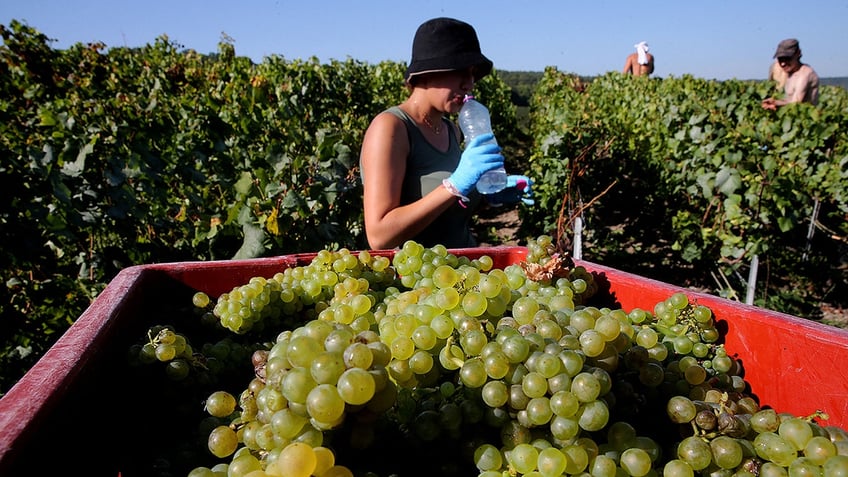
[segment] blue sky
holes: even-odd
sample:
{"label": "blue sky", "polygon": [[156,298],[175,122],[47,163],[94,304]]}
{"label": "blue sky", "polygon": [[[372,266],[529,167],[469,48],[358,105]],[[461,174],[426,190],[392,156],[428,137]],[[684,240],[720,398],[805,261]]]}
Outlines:
{"label": "blue sky", "polygon": [[711,79],[765,79],[777,42],[788,37],[799,38],[804,60],[823,77],[848,76],[848,1],[817,1],[683,0],[626,2],[607,0],[543,0],[520,2],[516,0],[419,0],[415,2],[400,0],[228,0],[139,0],[3,0],[0,10],[0,23],[7,26],[12,19],[23,21],[56,41],[52,47],[62,49],[76,43],[102,42],[109,46],[139,47],[153,42],[163,33],[178,44],[205,54],[215,52],[223,33],[233,39],[236,53],[260,63],[265,56],[275,54],[288,59],[316,57],[323,61],[353,59],[373,63],[384,60],[409,61],[412,38],[418,25],[431,17],[448,16],[467,21],[476,27],[484,53],[495,62],[495,69],[538,71],[553,65],[561,71],[591,76],[622,68],[625,58],[639,41],[646,40],[656,58],[656,77],[691,75]]}

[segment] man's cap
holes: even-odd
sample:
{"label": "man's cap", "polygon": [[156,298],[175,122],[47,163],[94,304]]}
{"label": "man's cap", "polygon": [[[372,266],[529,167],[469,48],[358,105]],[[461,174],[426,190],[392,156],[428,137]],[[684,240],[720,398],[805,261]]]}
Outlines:
{"label": "man's cap", "polygon": [[786,39],[780,42],[774,55],[774,58],[787,57],[791,57],[796,55],[800,51],[799,44],[797,39],[792,38],[790,39]]}

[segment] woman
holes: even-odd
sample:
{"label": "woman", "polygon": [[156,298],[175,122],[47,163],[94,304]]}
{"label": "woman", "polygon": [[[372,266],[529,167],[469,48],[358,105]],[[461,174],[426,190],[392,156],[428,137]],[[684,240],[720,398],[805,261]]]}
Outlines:
{"label": "woman", "polygon": [[477,244],[471,229],[471,217],[482,199],[474,187],[482,173],[503,166],[504,160],[496,144],[483,144],[491,135],[476,138],[461,151],[458,127],[443,116],[457,113],[476,82],[492,71],[493,63],[481,53],[478,38],[472,26],[464,22],[448,18],[436,18],[423,23],[414,35],[412,58],[404,78],[411,93],[404,102],[381,113],[373,119],[365,134],[360,157],[364,196],[365,229],[369,246],[373,249],[397,248],[410,239],[427,247],[440,244],[450,248],[473,247]]}

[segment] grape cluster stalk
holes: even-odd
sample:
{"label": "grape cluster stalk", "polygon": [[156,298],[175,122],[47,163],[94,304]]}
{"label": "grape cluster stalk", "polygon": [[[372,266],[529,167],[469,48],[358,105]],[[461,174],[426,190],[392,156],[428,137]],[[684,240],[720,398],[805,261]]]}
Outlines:
{"label": "grape cluster stalk", "polygon": [[[204,405],[214,424],[207,434],[211,463],[193,468],[188,477],[320,477],[412,475],[477,475],[481,477],[624,477],[695,477],[835,477],[848,475],[848,432],[822,423],[826,415],[793,416],[762,406],[752,397],[739,362],[726,352],[711,309],[691,302],[684,292],[673,294],[650,309],[625,310],[592,305],[598,286],[592,274],[558,254],[549,235],[530,240],[525,261],[498,269],[487,255],[475,259],[451,254],[444,246],[426,247],[409,240],[391,258],[366,252],[320,250],[309,264],[287,269],[270,278],[255,278],[212,301],[199,292],[193,301],[202,316],[239,335],[260,333],[273,339],[252,352],[249,365],[253,372],[243,389],[213,392]],[[162,328],[143,346],[142,361],[174,357],[159,347],[182,340],[171,328]]]}

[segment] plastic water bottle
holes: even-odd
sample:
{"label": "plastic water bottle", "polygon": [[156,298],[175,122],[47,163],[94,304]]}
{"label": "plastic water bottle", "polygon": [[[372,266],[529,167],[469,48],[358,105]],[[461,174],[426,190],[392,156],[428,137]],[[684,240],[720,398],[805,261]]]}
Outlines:
{"label": "plastic water bottle", "polygon": [[[482,104],[475,100],[473,96],[466,96],[464,103],[459,113],[458,122],[463,133],[466,144],[470,142],[475,137],[483,134],[492,133],[491,121],[488,109]],[[505,169],[503,167],[485,172],[478,181],[476,185],[479,192],[483,194],[492,194],[503,190],[507,184],[507,174]],[[494,138],[491,142],[497,143]]]}

